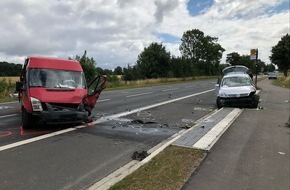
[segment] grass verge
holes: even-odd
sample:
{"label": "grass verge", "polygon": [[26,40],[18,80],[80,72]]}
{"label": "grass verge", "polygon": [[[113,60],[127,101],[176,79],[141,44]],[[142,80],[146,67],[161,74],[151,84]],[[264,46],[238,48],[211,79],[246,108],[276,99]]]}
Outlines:
{"label": "grass verge", "polygon": [[288,74],[288,77],[284,77],[283,75],[283,77],[279,77],[271,83],[274,84],[272,85],[279,86],[285,88],[286,88],[290,89],[290,77]]}
{"label": "grass verge", "polygon": [[181,188],[191,175],[193,171],[197,168],[203,159],[205,158],[206,152],[202,150],[193,149],[189,148],[174,146],[172,145],[166,148],[150,161],[134,172],[110,188],[110,190],[149,190],[155,189],[162,190],[176,190]]}

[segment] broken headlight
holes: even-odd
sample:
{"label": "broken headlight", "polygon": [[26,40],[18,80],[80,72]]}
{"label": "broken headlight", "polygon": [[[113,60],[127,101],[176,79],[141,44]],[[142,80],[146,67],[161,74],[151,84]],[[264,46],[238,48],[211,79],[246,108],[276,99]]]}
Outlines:
{"label": "broken headlight", "polygon": [[37,99],[33,97],[29,98],[31,99],[32,109],[34,111],[43,111],[43,109],[40,101]]}

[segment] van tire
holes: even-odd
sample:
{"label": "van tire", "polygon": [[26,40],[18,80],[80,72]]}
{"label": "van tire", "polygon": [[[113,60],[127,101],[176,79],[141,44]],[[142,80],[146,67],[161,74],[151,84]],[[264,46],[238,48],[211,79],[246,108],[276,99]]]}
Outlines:
{"label": "van tire", "polygon": [[24,109],[22,109],[22,128],[25,129],[30,129],[34,127],[35,125],[35,120],[33,120],[33,118],[31,114],[29,113]]}

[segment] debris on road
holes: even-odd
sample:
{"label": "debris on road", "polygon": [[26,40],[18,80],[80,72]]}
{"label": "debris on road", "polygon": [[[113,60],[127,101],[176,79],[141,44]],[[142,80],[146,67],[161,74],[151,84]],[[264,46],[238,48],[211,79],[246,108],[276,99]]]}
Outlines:
{"label": "debris on road", "polygon": [[141,161],[146,158],[146,157],[150,155],[150,154],[147,153],[147,151],[143,151],[141,152],[135,151],[132,156],[132,159]]}

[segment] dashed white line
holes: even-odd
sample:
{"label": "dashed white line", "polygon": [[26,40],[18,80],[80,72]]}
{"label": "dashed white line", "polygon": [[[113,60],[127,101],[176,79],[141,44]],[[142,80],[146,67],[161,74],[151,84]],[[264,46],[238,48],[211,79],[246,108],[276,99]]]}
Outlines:
{"label": "dashed white line", "polygon": [[164,92],[177,90],[180,88],[173,88],[171,89],[161,90]]}
{"label": "dashed white line", "polygon": [[110,99],[104,99],[96,101],[99,103],[100,102],[104,102],[112,100]]}
{"label": "dashed white line", "polygon": [[3,118],[16,116],[18,114],[12,114],[8,115],[0,116],[0,119]]}
{"label": "dashed white line", "polygon": [[126,96],[127,98],[139,96],[151,94],[154,92],[146,92],[148,93],[143,93],[130,95]]}

